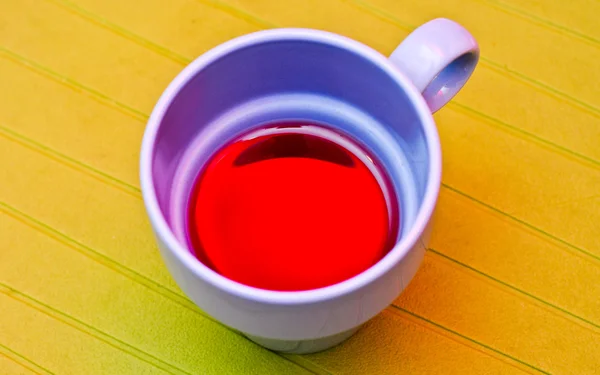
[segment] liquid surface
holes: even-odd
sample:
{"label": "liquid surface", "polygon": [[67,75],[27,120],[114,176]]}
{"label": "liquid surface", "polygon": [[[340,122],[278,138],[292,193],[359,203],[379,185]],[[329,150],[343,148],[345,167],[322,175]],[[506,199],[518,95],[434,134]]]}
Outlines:
{"label": "liquid surface", "polygon": [[[354,276],[369,268],[383,257],[394,244],[398,226],[397,203],[387,195],[387,183],[378,168],[360,148],[332,132],[315,125],[286,124],[252,133],[228,145],[214,155],[197,180],[190,201],[188,227],[191,244],[199,260],[227,278],[257,288],[284,291],[294,291],[314,289],[338,283]],[[341,140],[354,153],[337,143],[336,139]]]}

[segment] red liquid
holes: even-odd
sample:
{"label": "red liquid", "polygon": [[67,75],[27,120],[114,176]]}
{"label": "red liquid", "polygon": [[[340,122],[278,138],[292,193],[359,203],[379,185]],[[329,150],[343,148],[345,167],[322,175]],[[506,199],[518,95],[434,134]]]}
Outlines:
{"label": "red liquid", "polygon": [[[299,125],[271,128],[271,134],[256,132],[226,146],[213,157],[199,177],[192,194],[189,215],[189,232],[192,245],[199,260],[229,279],[258,288],[283,291],[295,291],[319,288],[334,284],[352,277],[369,268],[383,257],[394,244],[398,225],[397,203],[392,196],[388,205],[382,187],[365,163],[356,155],[334,142],[316,135],[293,133],[299,131]],[[303,125],[300,129],[330,134],[335,133],[313,125]],[[387,182],[382,181],[386,190]]]}

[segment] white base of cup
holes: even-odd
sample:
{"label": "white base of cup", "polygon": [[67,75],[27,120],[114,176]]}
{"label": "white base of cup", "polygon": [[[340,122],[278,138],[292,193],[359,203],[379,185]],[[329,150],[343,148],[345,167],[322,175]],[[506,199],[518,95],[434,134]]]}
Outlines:
{"label": "white base of cup", "polygon": [[322,351],[333,347],[341,343],[349,338],[359,330],[361,326],[359,326],[331,336],[307,340],[286,340],[270,339],[248,335],[244,335],[254,342],[268,349],[279,352],[297,354],[307,354]]}

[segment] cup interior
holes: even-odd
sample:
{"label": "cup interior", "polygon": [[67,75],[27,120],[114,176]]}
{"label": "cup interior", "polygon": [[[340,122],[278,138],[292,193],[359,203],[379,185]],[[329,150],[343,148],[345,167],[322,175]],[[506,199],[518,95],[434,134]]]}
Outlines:
{"label": "cup interior", "polygon": [[416,105],[414,95],[407,92],[406,86],[390,75],[390,66],[385,66],[355,49],[350,49],[335,38],[302,37],[295,34],[288,37],[245,38],[245,42],[225,44],[202,57],[201,63],[194,63],[183,72],[180,79],[172,84],[161,100],[163,107],[155,110],[149,126],[154,126],[149,162],[154,193],[161,213],[177,240],[189,250],[189,243],[186,232],[188,199],[196,177],[213,154],[221,147],[245,133],[271,122],[302,121],[325,124],[354,139],[377,158],[391,180],[401,213],[401,227],[398,232],[397,242],[410,231],[426,196],[432,162],[421,109]]}

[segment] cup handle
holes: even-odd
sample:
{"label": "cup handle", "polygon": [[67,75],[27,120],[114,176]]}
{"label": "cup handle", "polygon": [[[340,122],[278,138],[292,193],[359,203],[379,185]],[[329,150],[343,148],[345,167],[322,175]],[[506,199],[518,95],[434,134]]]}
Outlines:
{"label": "cup handle", "polygon": [[394,50],[390,57],[390,61],[407,76],[422,94],[431,111],[435,112],[451,100],[464,85],[472,73],[479,59],[479,47],[473,36],[460,25],[453,21],[442,18],[438,18],[424,24],[415,30]]}

